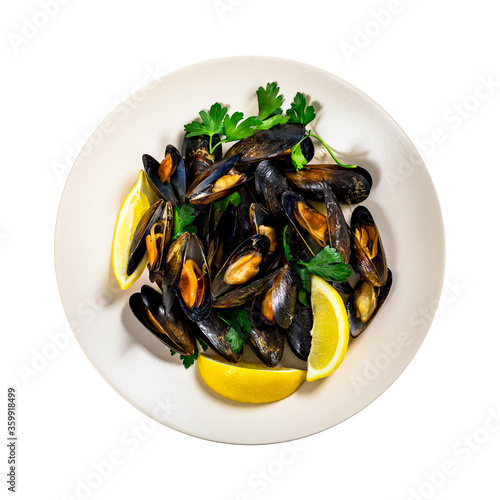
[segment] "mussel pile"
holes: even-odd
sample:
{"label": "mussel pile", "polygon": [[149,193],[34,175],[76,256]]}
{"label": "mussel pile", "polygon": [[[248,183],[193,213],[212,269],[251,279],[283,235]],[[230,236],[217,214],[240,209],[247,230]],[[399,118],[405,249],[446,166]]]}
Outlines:
{"label": "mussel pile", "polygon": [[[298,359],[307,360],[311,342],[312,311],[298,296],[301,283],[294,265],[285,258],[283,233],[291,231],[290,252],[299,260],[306,263],[328,245],[337,250],[346,264],[350,264],[360,280],[331,284],[345,296],[352,338],[358,336],[370,323],[387,297],[392,281],[380,235],[374,220],[367,208],[356,206],[348,226],[340,204],[359,204],[368,198],[372,184],[371,175],[362,167],[346,168],[333,164],[308,164],[297,172],[290,161],[290,148],[301,141],[302,153],[309,162],[314,158],[314,145],[301,124],[278,125],[235,143],[224,155],[220,146],[211,154],[207,136],[185,137],[180,152],[172,145],[167,146],[164,158],[159,162],[147,154],[143,156],[144,171],[157,200],[144,215],[136,228],[129,253],[127,273],[131,275],[146,255],[151,286],[144,285],[141,290],[130,297],[130,308],[141,323],[170,349],[185,356],[195,355],[197,338],[229,361],[236,362],[241,358],[242,351],[235,352],[226,336],[231,326],[225,319],[224,311],[240,308],[246,312],[252,327],[246,342],[263,363],[272,367],[279,364],[287,342]],[[186,204],[194,205],[194,228],[176,235],[174,211]],[[217,203],[238,192],[238,200],[217,210]]]}

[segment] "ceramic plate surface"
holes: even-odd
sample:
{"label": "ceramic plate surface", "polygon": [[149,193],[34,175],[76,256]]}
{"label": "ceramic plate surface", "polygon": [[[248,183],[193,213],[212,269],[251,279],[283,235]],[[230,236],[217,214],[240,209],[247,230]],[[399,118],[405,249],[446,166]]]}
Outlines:
{"label": "ceramic plate surface", "polygon": [[[98,371],[124,398],[144,413],[170,427],[194,436],[227,443],[252,444],[280,442],[309,435],[330,428],[360,411],[386,390],[403,371],[417,351],[431,325],[427,319],[418,317],[418,310],[439,300],[444,272],[444,233],[439,203],[430,177],[414,146],[393,119],[371,99],[346,82],[320,69],[288,60],[260,57],[243,57],[214,60],[188,67],[164,76],[122,103],[95,131],[73,167],[63,194],[57,221],[55,243],[56,274],[64,309],[81,347]],[[128,309],[128,297],[147,281],[147,273],[129,290],[121,291],[113,277],[110,260],[113,231],[121,204],[138,177],[143,152],[162,160],[166,144],[172,143],[180,149],[184,125],[198,117],[198,111],[217,101],[229,106],[230,113],[240,109],[247,116],[257,113],[256,88],[271,81],[277,81],[285,98],[285,110],[298,90],[308,94],[316,105],[315,131],[335,148],[341,161],[362,165],[371,173],[374,183],[370,197],[364,204],[370,209],[380,230],[394,279],[393,287],[385,304],[366,332],[351,342],[342,365],[331,377],[312,383],[305,383],[296,394],[282,401],[264,405],[250,405],[230,401],[218,396],[204,385],[195,366],[186,371],[177,357],[171,357],[169,350],[139,324]],[[305,365],[287,352],[282,365],[299,367]]]}

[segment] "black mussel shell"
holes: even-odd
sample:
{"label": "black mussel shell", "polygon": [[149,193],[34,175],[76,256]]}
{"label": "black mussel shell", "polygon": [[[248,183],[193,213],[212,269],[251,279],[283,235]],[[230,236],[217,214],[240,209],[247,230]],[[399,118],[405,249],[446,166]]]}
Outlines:
{"label": "black mussel shell", "polygon": [[281,328],[286,329],[290,327],[295,311],[298,288],[298,284],[293,274],[291,264],[288,263],[282,267],[273,281],[272,290],[272,306],[274,317]]}
{"label": "black mussel shell", "polygon": [[249,344],[251,348],[263,363],[271,367],[277,366],[281,360],[284,351],[285,337],[284,333],[277,324],[273,325],[269,325],[263,320],[261,311],[262,303],[265,293],[256,296],[252,304],[249,317],[252,324],[252,330],[249,336]]}
{"label": "black mussel shell", "polygon": [[313,325],[313,321],[312,310],[299,303],[298,302],[292,322],[286,333],[288,343],[291,349],[298,358],[306,361],[310,353],[312,337],[310,333]]}
{"label": "black mussel shell", "polygon": [[[307,162],[311,161],[314,156],[315,150],[313,142],[310,137],[306,137],[300,144],[301,150],[302,153]],[[291,150],[287,150],[283,155],[276,158],[281,170],[295,170],[295,167],[291,159]]]}
{"label": "black mussel shell", "polygon": [[[237,164],[242,155],[236,155],[234,156],[225,158],[219,162],[210,166],[210,174],[201,180],[197,180],[194,185],[191,185],[188,191],[188,198],[190,203],[197,205],[212,203],[225,197],[231,194],[240,188],[248,179],[246,174],[238,172],[232,173],[230,172]],[[213,192],[217,182],[224,176],[231,176],[233,175],[237,176],[237,180],[227,188],[221,188]]]}
{"label": "black mussel shell", "polygon": [[252,135],[239,141],[228,150],[226,156],[242,153],[241,163],[245,163],[257,161],[275,157],[282,154],[300,141],[305,135],[305,127],[300,124],[290,124],[288,123],[275,126],[267,130],[259,130]]}
{"label": "black mussel shell", "polygon": [[186,193],[186,172],[184,162],[181,155],[177,149],[171,145],[167,145],[165,152],[165,158],[161,163],[148,154],[143,155],[142,159],[149,185],[156,195],[167,200],[175,206],[184,204]]}
{"label": "black mussel shell", "polygon": [[127,275],[131,275],[136,270],[146,253],[146,237],[150,232],[154,224],[160,221],[165,212],[165,200],[159,200],[146,211],[135,229],[131,244],[129,251],[127,269]]}
{"label": "black mussel shell", "polygon": [[238,362],[241,357],[242,351],[235,353],[226,338],[226,335],[231,327],[222,320],[212,311],[206,318],[198,322],[199,332],[197,335],[215,351],[227,360],[234,363]]}
{"label": "black mussel shell", "polygon": [[[214,279],[212,285],[212,294],[214,301],[231,290],[242,285],[245,285],[253,281],[263,274],[261,269],[262,263],[268,252],[270,244],[269,238],[263,235],[257,235],[249,238],[241,243],[232,253],[222,267]],[[253,272],[249,277],[235,275],[241,279],[228,279],[233,277],[227,275],[227,272],[235,269],[233,266],[241,259],[250,254],[260,255],[260,262],[252,262]],[[227,281],[239,281],[231,283]]]}
{"label": "black mussel shell", "polygon": [[241,203],[236,207],[237,223],[237,241],[242,241],[252,236],[253,233],[249,217],[250,206],[254,199],[248,188],[251,183],[246,183],[238,192],[241,198]]}
{"label": "black mussel shell", "polygon": [[158,223],[151,228],[155,235],[154,242],[151,243],[155,245],[154,261],[148,261],[149,275],[149,280],[153,283],[160,279],[163,271],[167,252],[169,247],[172,233],[174,226],[174,212],[171,203],[167,201],[165,204],[164,212],[161,218],[161,222]]}
{"label": "black mussel shell", "polygon": [[[382,306],[388,295],[393,282],[392,272],[388,269],[387,281],[380,287],[374,287],[369,283],[360,280],[348,300],[346,305],[349,321],[350,333],[352,337],[357,337],[367,328]],[[362,321],[356,307],[354,298],[356,293],[361,287],[366,287],[369,294],[372,295],[373,302],[373,309],[365,322]]]}
{"label": "black mussel shell", "polygon": [[207,258],[209,269],[216,273],[226,261],[233,250],[234,250],[237,232],[237,221],[236,208],[230,203],[226,209],[220,217],[215,232],[215,236],[209,244],[209,250]]}
{"label": "black mussel shell", "polygon": [[162,285],[163,295],[163,301],[164,307],[167,312],[169,311],[175,299],[182,270],[184,261],[184,257],[190,238],[190,234],[186,232],[176,238],[171,244],[166,255],[165,262],[163,269]]}
{"label": "black mussel shell", "polygon": [[330,247],[336,249],[342,256],[346,264],[349,264],[351,251],[350,246],[350,238],[349,229],[344,217],[342,210],[335,195],[329,185],[323,180],[324,197],[325,199],[327,221],[329,234],[329,241]]}
{"label": "black mussel shell", "polygon": [[292,170],[285,172],[286,177],[291,187],[303,196],[314,201],[320,201],[324,200],[323,180],[330,186],[340,203],[357,204],[365,200],[369,195],[372,184],[372,179],[369,173],[363,168],[358,166],[355,168],[346,168],[336,165],[324,164],[318,165],[306,165],[303,169],[298,171]]}
{"label": "black mussel shell", "polygon": [[[378,229],[370,212],[366,207],[358,206],[354,211],[351,218],[351,231],[352,235],[351,242],[351,264],[354,269],[364,281],[370,282],[374,286],[378,287],[384,284],[387,278],[387,261],[381,238]],[[362,244],[362,234],[368,238],[371,256],[367,251],[367,247]]]}
{"label": "black mussel shell", "polygon": [[129,300],[129,305],[132,311],[138,320],[161,341],[170,348],[183,355],[190,355],[194,353],[195,349],[195,338],[189,327],[182,317],[182,312],[177,308],[173,308],[170,312],[166,313],[163,306],[161,293],[146,285],[141,288],[141,293],[136,293],[131,296]]}
{"label": "black mussel shell", "polygon": [[182,308],[186,316],[192,321],[197,322],[205,318],[209,315],[212,306],[211,299],[211,286],[208,268],[202,246],[199,240],[195,234],[191,234],[184,255],[182,267],[183,270],[187,260],[192,260],[196,264],[201,272],[201,278],[204,282],[203,293],[200,301],[195,303],[192,307],[185,303],[180,288],[183,279],[182,270],[177,289],[177,295]]}
{"label": "black mussel shell", "polygon": [[270,213],[270,215],[274,217],[278,224],[285,219],[281,201],[283,193],[291,188],[284,175],[279,168],[276,162],[268,160],[264,160],[258,164],[255,174],[255,189],[261,201]]}
{"label": "black mussel shell", "polygon": [[[188,137],[184,137],[181,149],[185,164],[188,177],[188,184],[192,183],[194,179],[198,178],[205,170],[222,157],[222,145],[219,145],[214,151],[212,155],[210,152],[210,139],[208,135],[200,135],[202,136]],[[218,143],[220,139],[217,134],[212,137],[212,142],[214,145]]]}
{"label": "black mussel shell", "polygon": [[[303,197],[293,191],[285,191],[282,196],[282,201],[283,209],[289,221],[299,236],[300,240],[310,255],[312,257],[321,251],[328,242],[327,237],[328,230],[326,225],[327,221],[326,217],[311,206],[307,202]],[[313,214],[323,219],[325,224],[325,231],[322,237],[325,239],[325,245],[318,244],[319,236],[316,241],[312,236],[310,232],[300,224],[297,218],[296,211],[297,204],[301,202]]]}

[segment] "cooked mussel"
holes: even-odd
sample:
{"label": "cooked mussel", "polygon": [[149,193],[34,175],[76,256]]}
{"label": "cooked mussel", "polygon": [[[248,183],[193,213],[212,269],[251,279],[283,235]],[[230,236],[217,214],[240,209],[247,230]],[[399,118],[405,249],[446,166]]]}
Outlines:
{"label": "cooked mussel", "polygon": [[234,249],[234,243],[236,239],[237,227],[237,221],[236,208],[230,203],[226,209],[220,217],[213,235],[209,243],[207,258],[209,268],[214,275],[218,271]]}
{"label": "cooked mussel", "polygon": [[269,250],[270,242],[268,237],[263,235],[257,235],[249,238],[239,245],[228,258],[214,279],[212,285],[213,307],[234,307],[250,300],[258,293],[263,290],[276,271],[270,274],[266,274],[263,268],[263,262]]}
{"label": "cooked mussel", "polygon": [[172,207],[167,209],[167,202],[163,198],[152,205],[143,215],[135,229],[129,251],[127,267],[127,274],[130,276],[137,268],[147,253],[150,258],[151,265],[155,265],[156,260],[161,260],[161,254],[158,258],[158,252],[155,250],[162,249],[166,242],[167,228],[174,221],[166,220],[167,214],[169,214]]}
{"label": "cooked mussel", "polygon": [[165,157],[161,163],[148,154],[143,155],[143,163],[149,184],[152,189],[158,197],[166,199],[175,206],[184,204],[186,195],[186,172],[184,162],[180,153],[173,145],[167,145],[165,152]]}
{"label": "cooked mussel", "polygon": [[375,287],[379,287],[385,283],[387,278],[387,264],[386,257],[378,229],[370,212],[366,207],[358,206],[354,211],[351,218],[351,252],[352,250],[351,262],[352,266],[362,279],[370,283]]}
{"label": "cooked mussel", "polygon": [[263,363],[271,367],[277,366],[281,360],[284,351],[285,335],[283,331],[276,322],[269,324],[265,317],[266,313],[262,310],[266,308],[265,299],[272,287],[270,285],[269,290],[256,296],[252,304],[249,317],[252,324],[252,329],[249,338],[249,344],[251,348]]}
{"label": "cooked mussel", "polygon": [[225,158],[219,162],[212,165],[209,170],[209,175],[203,174],[201,179],[197,178],[192,186],[191,184],[187,194],[190,203],[197,205],[212,203],[229,195],[240,188],[248,179],[245,173],[238,171],[234,168],[240,159],[242,155],[237,155]]}
{"label": "cooked mussel", "polygon": [[288,343],[291,349],[298,358],[306,361],[310,352],[312,339],[311,334],[313,323],[312,309],[298,302],[293,319],[286,333]]}
{"label": "cooked mussel", "polygon": [[370,323],[378,312],[388,295],[392,284],[392,272],[388,269],[387,280],[381,287],[374,287],[371,283],[361,280],[359,281],[352,294],[349,298],[346,305],[349,321],[350,333],[352,337],[356,337],[362,333]]}
{"label": "cooked mussel", "polygon": [[232,348],[226,337],[226,336],[231,326],[222,320],[212,311],[207,317],[202,320],[197,322],[200,331],[199,336],[205,342],[213,349],[222,356],[229,361],[235,363],[241,358],[242,351],[235,353]]}
{"label": "cooked mussel", "polygon": [[264,235],[268,237],[270,241],[269,254],[274,253],[278,247],[278,236],[275,228],[275,224],[265,209],[259,203],[252,203],[249,208],[249,212],[252,229],[254,234],[259,235]]}
{"label": "cooked mussel", "polygon": [[177,287],[177,294],[183,310],[187,317],[193,321],[197,322],[207,317],[210,312],[211,306],[211,301],[210,278],[202,246],[196,235],[191,234],[188,243],[185,248],[184,256],[182,260],[182,267]]}
{"label": "cooked mussel", "polygon": [[305,197],[314,201],[320,201],[324,200],[323,180],[330,186],[340,203],[357,204],[365,200],[369,195],[372,184],[372,179],[369,173],[363,167],[350,168],[346,168],[331,164],[315,164],[313,165],[307,165],[302,169],[298,171],[292,170],[285,172],[286,178],[292,188]]}
{"label": "cooked mussel", "polygon": [[141,289],[141,293],[136,293],[131,296],[129,300],[129,304],[132,311],[138,320],[161,341],[171,349],[183,355],[190,355],[194,353],[195,349],[195,339],[189,327],[182,317],[182,313],[178,307],[174,307],[168,312],[165,311],[162,300],[162,295],[151,287],[144,285]]}
{"label": "cooked mussel", "polygon": [[329,235],[327,218],[322,214],[306,202],[304,198],[293,191],[285,191],[282,196],[282,203],[284,212],[300,238],[311,257],[315,255],[329,243]]}
{"label": "cooked mussel", "polygon": [[[186,133],[181,149],[184,160],[188,177],[188,184],[192,184],[193,180],[203,174],[205,170],[222,157],[222,146],[220,145],[215,149],[213,153],[210,153],[210,139],[208,135],[197,136],[188,138]],[[219,137],[217,134],[212,137],[212,141],[215,146],[219,141]]]}
{"label": "cooked mussel", "polygon": [[290,189],[289,184],[284,175],[275,161],[265,160],[258,164],[255,173],[254,182],[256,191],[261,201],[267,209],[271,216],[274,217],[277,224],[281,224],[285,218],[281,201],[283,193]]}
{"label": "cooked mussel", "polygon": [[287,123],[285,124],[277,125],[267,130],[259,130],[252,135],[237,142],[227,151],[226,156],[242,153],[240,161],[244,163],[252,162],[276,157],[283,154],[302,139],[305,135],[305,126],[295,123],[291,124]]}

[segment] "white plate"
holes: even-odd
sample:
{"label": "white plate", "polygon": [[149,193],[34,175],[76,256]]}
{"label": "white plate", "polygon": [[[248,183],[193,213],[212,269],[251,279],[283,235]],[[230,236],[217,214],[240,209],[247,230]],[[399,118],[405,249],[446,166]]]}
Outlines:
{"label": "white plate", "polygon": [[[81,347],[98,371],[124,398],[144,413],[170,427],[194,436],[227,443],[273,443],[306,436],[330,428],[360,411],[386,390],[403,371],[417,351],[430,326],[430,320],[419,313],[420,308],[433,309],[440,297],[444,271],[444,233],[439,203],[430,177],[414,146],[396,123],[373,101],[351,85],[324,71],[298,62],[267,57],[241,57],[208,61],[168,74],[128,99],[115,109],[92,136],[72,169],[62,197],[56,228],[55,249],[57,279],[64,309]],[[394,284],[386,303],[367,331],[351,343],[341,367],[330,377],[314,383],[305,383],[297,393],[283,401],[264,405],[241,404],[220,398],[204,385],[195,367],[185,370],[176,357],[139,324],[128,310],[128,297],[147,281],[146,275],[128,291],[120,291],[115,281],[110,264],[112,238],[117,215],[124,197],[136,181],[143,152],[162,159],[166,144],[181,145],[184,124],[196,119],[198,111],[218,101],[228,105],[230,113],[241,109],[247,116],[257,112],[255,90],[270,81],[277,81],[285,95],[287,108],[297,91],[306,92],[318,105],[314,129],[338,151],[341,160],[361,165],[369,170],[374,180],[372,192],[365,204],[371,211],[379,227],[394,276]]]}

